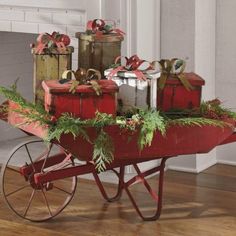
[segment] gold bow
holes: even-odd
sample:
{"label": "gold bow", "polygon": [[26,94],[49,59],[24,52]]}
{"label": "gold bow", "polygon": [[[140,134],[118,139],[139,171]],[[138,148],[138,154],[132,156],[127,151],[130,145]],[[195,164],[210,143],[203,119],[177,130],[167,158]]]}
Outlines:
{"label": "gold bow", "polygon": [[158,81],[158,87],[160,90],[164,89],[166,82],[166,80],[170,77],[174,78],[175,79],[179,79],[180,81],[187,90],[189,91],[193,89],[193,87],[187,79],[183,73],[185,69],[186,65],[186,63],[184,60],[176,58],[174,58],[170,60],[168,59],[163,59],[159,61],[156,61],[152,62],[154,68],[156,62],[159,64],[161,73],[160,78]]}
{"label": "gold bow", "polygon": [[101,78],[101,73],[97,70],[93,69],[89,69],[87,70],[83,68],[80,68],[75,71],[73,70],[67,70],[63,72],[62,77],[63,80],[67,80],[68,73],[69,74],[71,74],[73,78],[70,80],[69,81],[71,84],[71,86],[69,90],[71,93],[75,93],[78,85],[91,85],[91,86],[98,96],[102,94],[102,91],[100,86],[96,80],[100,80]]}

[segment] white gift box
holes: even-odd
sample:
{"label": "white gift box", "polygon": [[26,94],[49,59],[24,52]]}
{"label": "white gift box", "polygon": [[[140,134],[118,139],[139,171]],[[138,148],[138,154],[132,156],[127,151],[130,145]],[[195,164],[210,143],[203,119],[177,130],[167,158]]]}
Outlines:
{"label": "white gift box", "polygon": [[[130,108],[136,107],[144,109],[151,107],[152,109],[157,107],[156,100],[157,102],[157,80],[160,76],[160,71],[155,71],[151,70],[144,73],[147,80],[143,80],[137,79],[136,74],[131,71],[123,72],[119,72],[110,78],[119,86],[118,100],[122,105],[122,111],[126,111],[132,109]],[[104,75],[107,77],[112,70],[113,69],[105,70]]]}

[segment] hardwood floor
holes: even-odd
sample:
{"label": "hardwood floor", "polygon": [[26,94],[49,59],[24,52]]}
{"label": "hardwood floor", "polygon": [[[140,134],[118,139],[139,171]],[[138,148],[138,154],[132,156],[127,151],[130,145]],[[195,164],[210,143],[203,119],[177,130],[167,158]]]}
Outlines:
{"label": "hardwood floor", "polygon": [[[34,223],[23,220],[19,218],[10,211],[2,199],[0,201],[0,235],[3,236],[25,235],[44,236],[56,235],[60,236],[71,235],[93,235],[114,236],[118,235],[127,236],[145,235],[150,236],[158,235],[165,236],[175,236],[179,235],[184,236],[236,236],[236,166],[216,165],[198,175],[172,171],[165,172],[164,198],[162,214],[159,220],[154,222],[144,222],[138,217],[125,193],[123,195],[120,201],[112,203],[106,203],[101,197],[100,193],[92,181],[79,179],[76,195],[70,204],[62,213],[49,222],[39,223]],[[131,187],[135,197],[142,202],[141,204],[147,211],[152,209],[153,204],[140,184]],[[110,191],[114,190],[114,185],[110,184],[105,185]],[[156,183],[156,178],[152,178],[150,181],[152,185]]]}

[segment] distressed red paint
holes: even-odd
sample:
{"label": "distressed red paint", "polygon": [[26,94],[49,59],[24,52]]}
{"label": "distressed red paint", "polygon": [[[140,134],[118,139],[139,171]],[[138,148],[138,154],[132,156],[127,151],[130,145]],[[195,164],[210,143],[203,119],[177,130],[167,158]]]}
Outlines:
{"label": "distressed red paint", "polygon": [[195,89],[191,90],[187,90],[178,79],[174,78],[168,78],[165,85],[164,89],[162,90],[159,89],[157,92],[157,107],[163,111],[169,111],[173,109],[191,109],[195,107],[199,107],[201,102],[201,99],[202,87],[205,83],[205,82],[201,77],[194,73],[183,73],[193,87]]}
{"label": "distressed red paint", "polygon": [[79,85],[74,93],[69,92],[71,84],[60,84],[58,81],[52,80],[48,81],[43,81],[42,85],[45,91],[45,109],[57,118],[63,113],[68,112],[72,114],[76,117],[80,117],[81,119],[85,119],[94,118],[96,111],[109,114],[116,115],[116,92],[118,92],[118,86],[113,81],[109,80],[99,80],[98,83],[101,86],[102,94],[98,96],[95,92],[90,85]]}

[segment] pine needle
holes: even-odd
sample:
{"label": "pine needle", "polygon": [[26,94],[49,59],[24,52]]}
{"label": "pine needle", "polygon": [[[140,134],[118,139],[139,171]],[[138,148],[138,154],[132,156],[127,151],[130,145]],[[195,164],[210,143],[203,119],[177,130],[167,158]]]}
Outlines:
{"label": "pine needle", "polygon": [[150,146],[152,142],[154,135],[155,132],[158,131],[163,135],[165,134],[166,130],[164,118],[161,116],[160,115],[158,111],[153,110],[149,111],[145,111],[141,110],[139,113],[140,118],[141,116],[142,123],[140,129],[140,131],[138,141],[138,145],[141,151],[145,146]]}
{"label": "pine needle", "polygon": [[110,136],[102,129],[99,132],[97,137],[94,143],[93,160],[95,164],[95,166],[98,172],[101,172],[105,170],[106,168],[106,164],[111,164],[114,158],[113,152],[114,154],[114,148],[112,140]]}
{"label": "pine needle", "polygon": [[181,118],[172,120],[169,120],[167,123],[168,126],[176,125],[183,126],[196,126],[200,127],[208,125],[208,126],[212,126],[219,127],[223,128],[227,126],[230,126],[231,124],[224,122],[225,121],[211,119],[200,117],[189,117],[185,118]]}

